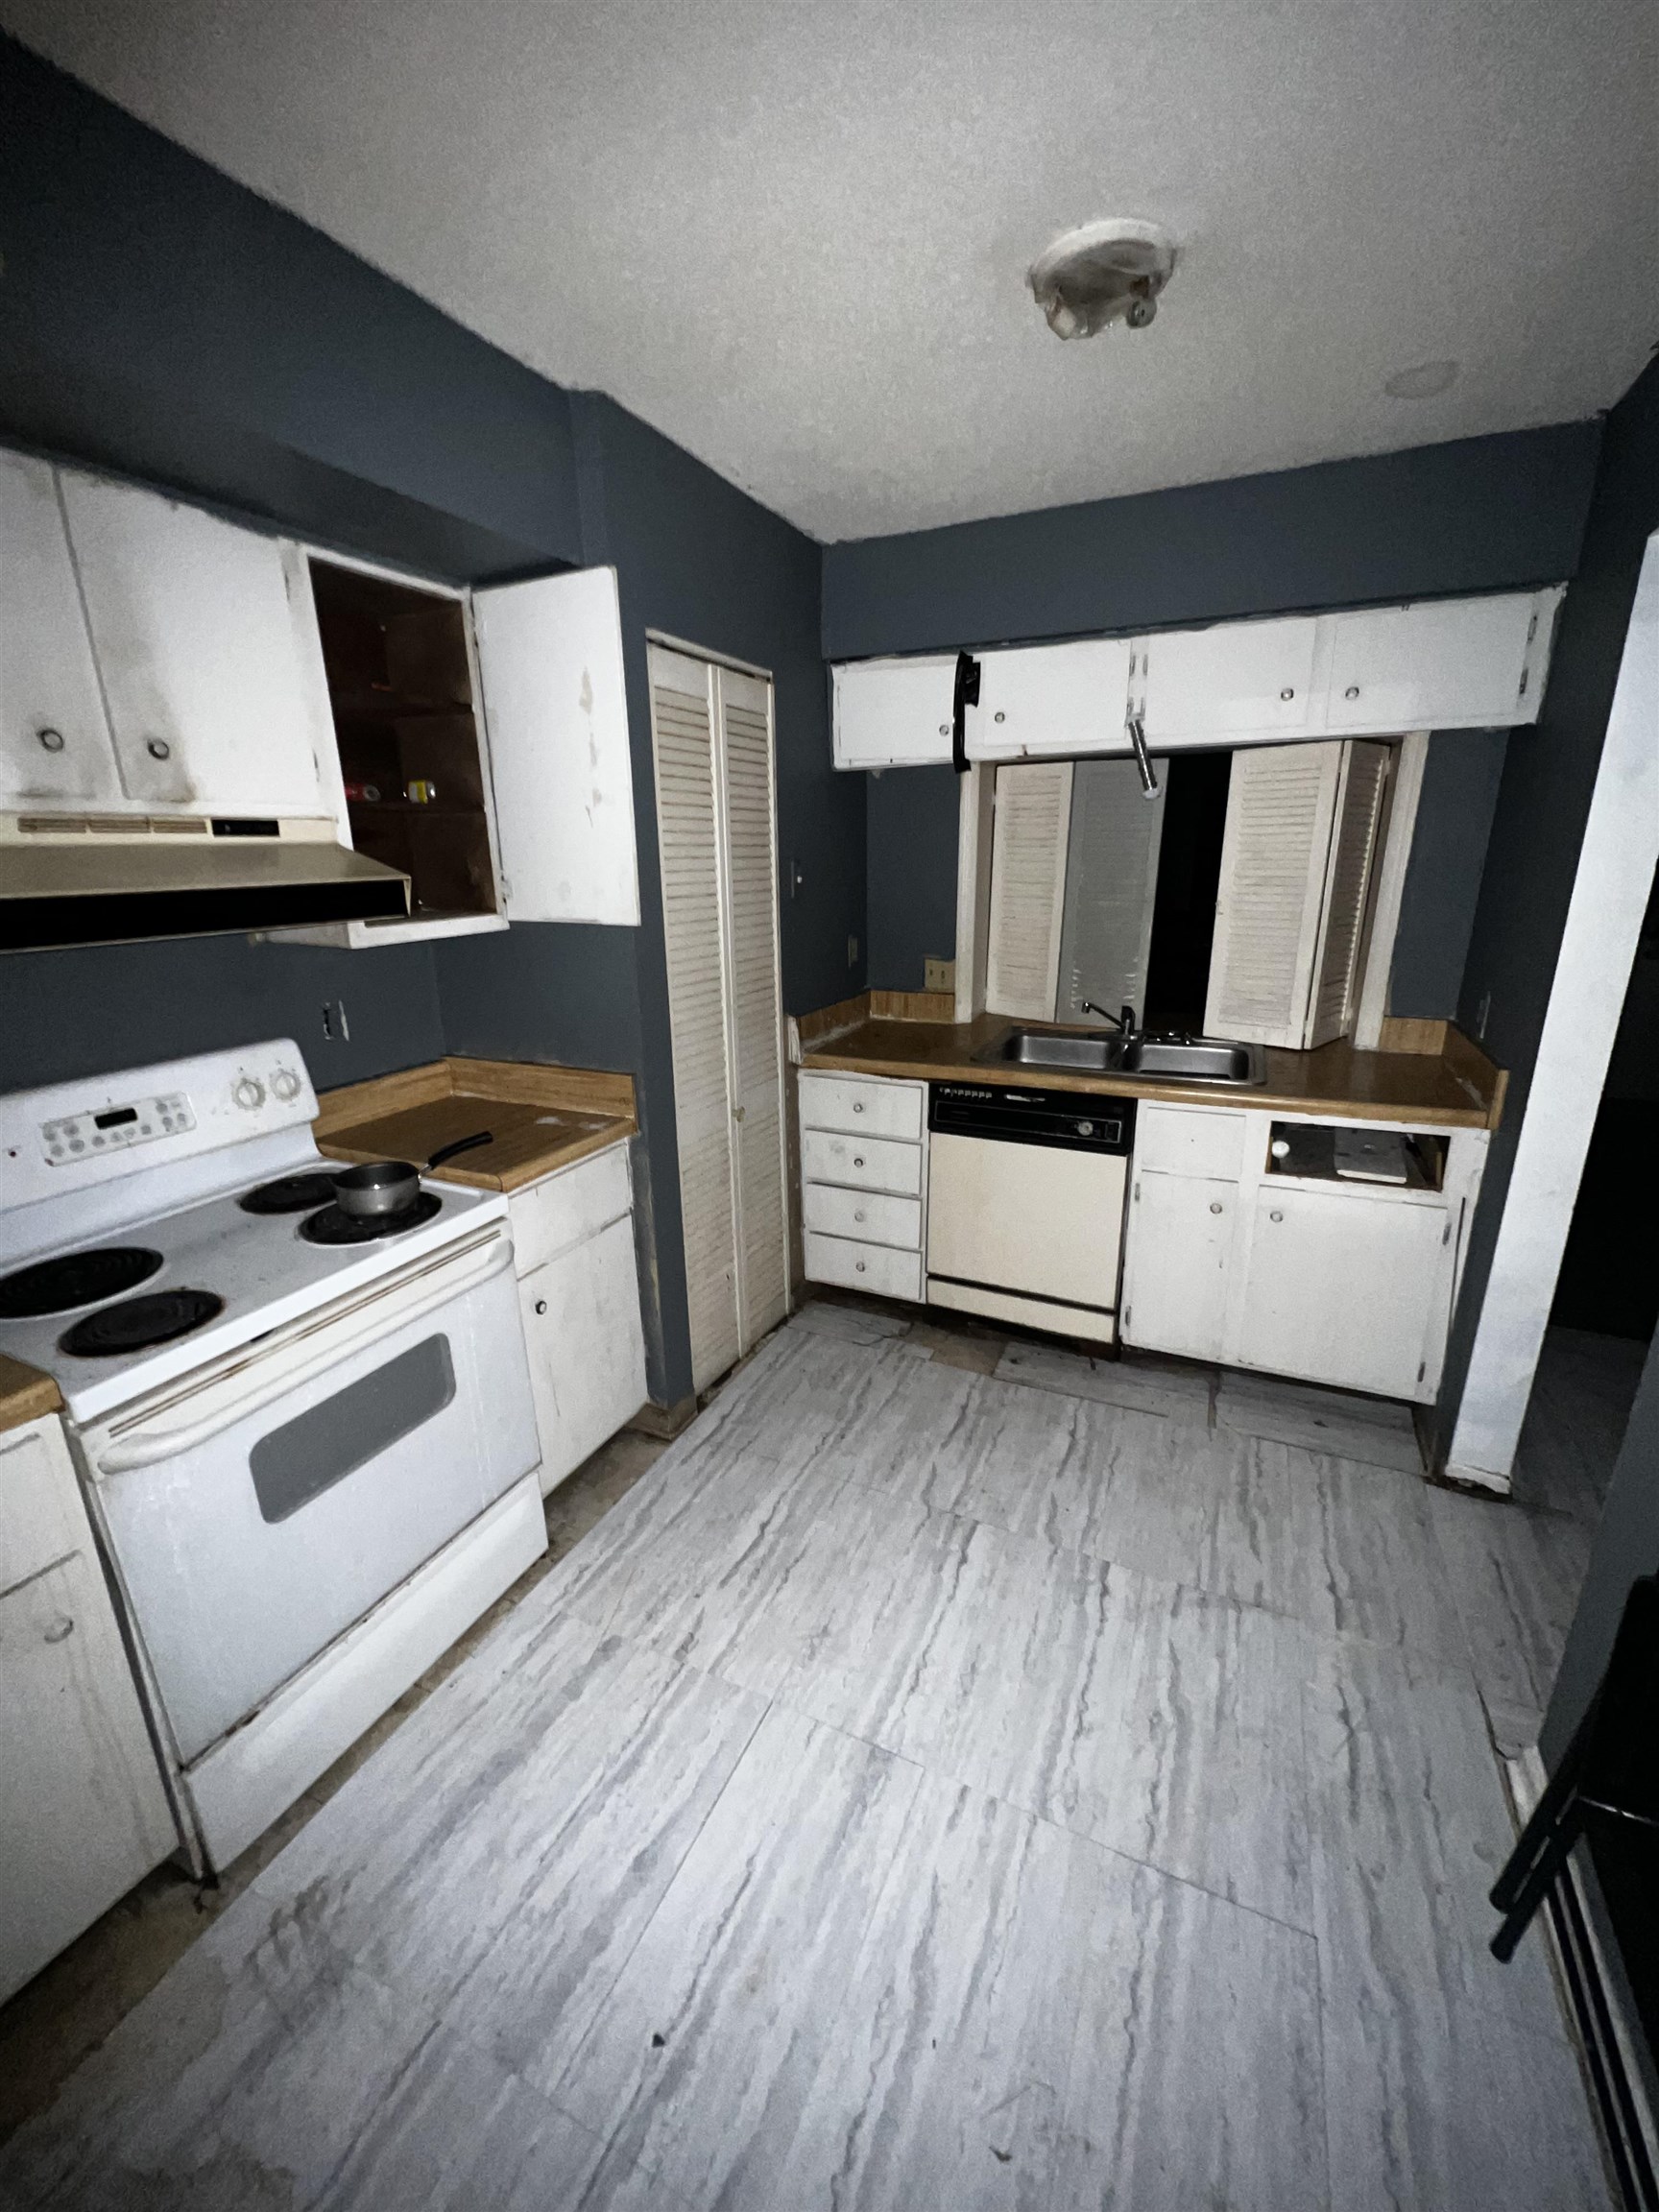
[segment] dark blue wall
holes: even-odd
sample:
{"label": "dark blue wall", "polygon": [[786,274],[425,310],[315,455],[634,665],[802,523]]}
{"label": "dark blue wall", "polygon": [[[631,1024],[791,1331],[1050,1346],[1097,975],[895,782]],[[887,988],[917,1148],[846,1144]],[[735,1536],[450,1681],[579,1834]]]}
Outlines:
{"label": "dark blue wall", "polygon": [[785,884],[796,862],[801,889],[780,911],[785,1009],[805,1013],[863,987],[864,966],[847,963],[847,938],[864,933],[864,780],[831,771],[826,682],[818,648],[818,546],[605,397],[571,395],[586,563],[615,565],[620,583],[639,855],[641,927],[637,932],[516,927],[506,937],[440,944],[433,951],[450,1048],[625,1069],[636,1077],[647,1178],[639,1195],[655,1222],[655,1273],[643,1272],[653,1395],[672,1402],[691,1390],[646,655],[649,629],[774,672],[780,858]]}
{"label": "dark blue wall", "polygon": [[1595,472],[1599,426],[1587,421],[1522,432],[825,547],[823,646],[828,660],[1232,619],[1251,615],[1560,582],[1573,572]]}
{"label": "dark blue wall", "polygon": [[867,785],[868,981],[873,988],[912,991],[925,989],[925,962],[927,956],[954,958],[955,940],[959,808],[958,781],[949,766],[899,769],[862,779]]}
{"label": "dark blue wall", "polygon": [[0,407],[8,436],[155,480],[346,545],[465,578],[579,560],[579,517],[568,401],[562,391],[307,227],[0,36],[0,250],[4,250]]}
{"label": "dark blue wall", "polygon": [[1450,1346],[1436,1424],[1442,1448],[1450,1441],[1488,1275],[1553,977],[1647,538],[1659,526],[1659,363],[1651,364],[1607,419],[1580,560],[1563,609],[1539,723],[1511,732],[1461,989],[1457,1021],[1511,1074],[1507,1111],[1492,1142]]}
{"label": "dark blue wall", "polygon": [[1441,1020],[1455,1015],[1503,765],[1506,731],[1438,733],[1431,738],[1403,898],[1389,983],[1388,1011],[1397,1016]]}
{"label": "dark blue wall", "polygon": [[[777,672],[778,779],[781,854],[799,862],[800,889],[781,917],[785,1003],[804,1011],[862,986],[845,947],[865,931],[863,781],[830,773],[817,546],[605,398],[564,393],[346,252],[0,36],[0,438],[158,484],[252,521],[459,581],[613,561],[620,569],[644,921],[640,931],[532,926],[447,944],[338,953],[222,939],[0,958],[0,1085],[10,1087],[281,1033],[297,1037],[320,1084],[355,1079],[456,1050],[539,1057],[630,1071],[637,1080],[645,1142],[639,1193],[653,1393],[674,1399],[689,1387],[645,663],[647,624]],[[345,999],[350,1042],[324,1045],[321,1005]]]}
{"label": "dark blue wall", "polygon": [[[1382,600],[1530,586],[1573,576],[1594,479],[1600,425],[1570,424],[828,547],[823,552],[823,642],[827,660],[1162,627]],[[1401,926],[1407,949],[1392,1011],[1446,1017],[1455,1010],[1491,808],[1491,742],[1455,733],[1435,740],[1420,830],[1434,856],[1410,874]],[[868,851],[872,983],[920,989],[923,956],[941,950],[938,917],[954,910],[956,837],[942,834],[942,785],[918,770],[894,770],[871,784]]]}

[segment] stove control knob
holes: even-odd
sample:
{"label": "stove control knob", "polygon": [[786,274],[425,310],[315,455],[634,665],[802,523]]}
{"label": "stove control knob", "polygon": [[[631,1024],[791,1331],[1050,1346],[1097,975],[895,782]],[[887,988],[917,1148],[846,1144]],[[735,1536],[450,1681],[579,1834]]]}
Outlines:
{"label": "stove control knob", "polygon": [[280,1102],[286,1104],[298,1096],[301,1089],[300,1077],[292,1070],[286,1068],[279,1068],[273,1075],[271,1085],[272,1094]]}
{"label": "stove control knob", "polygon": [[242,1076],[233,1087],[231,1094],[233,1102],[237,1107],[247,1111],[253,1111],[263,1104],[266,1095],[263,1084],[252,1076]]}

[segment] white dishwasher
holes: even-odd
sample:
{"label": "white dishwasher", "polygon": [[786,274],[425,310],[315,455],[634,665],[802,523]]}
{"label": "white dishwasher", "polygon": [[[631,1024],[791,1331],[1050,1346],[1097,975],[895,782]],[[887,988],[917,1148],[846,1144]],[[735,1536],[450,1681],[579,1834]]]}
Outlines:
{"label": "white dishwasher", "polygon": [[930,1096],[926,1275],[928,1302],[1096,1341],[1115,1341],[1128,1162],[1134,1140],[1135,1100],[1006,1086],[934,1084]]}

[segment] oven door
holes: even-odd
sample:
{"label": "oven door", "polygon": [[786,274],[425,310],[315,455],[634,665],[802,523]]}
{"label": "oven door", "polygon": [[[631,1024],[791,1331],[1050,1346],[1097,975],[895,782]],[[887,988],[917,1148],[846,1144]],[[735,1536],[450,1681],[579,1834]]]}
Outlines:
{"label": "oven door", "polygon": [[539,1455],[508,1231],[500,1226],[222,1362],[143,1408],[92,1428],[81,1438],[108,1542],[182,1762],[189,1763],[386,1596],[536,1464]]}

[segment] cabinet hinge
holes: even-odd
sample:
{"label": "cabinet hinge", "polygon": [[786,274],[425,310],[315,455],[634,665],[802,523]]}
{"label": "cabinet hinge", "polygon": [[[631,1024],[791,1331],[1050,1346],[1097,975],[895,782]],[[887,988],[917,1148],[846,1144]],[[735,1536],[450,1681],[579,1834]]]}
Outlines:
{"label": "cabinet hinge", "polygon": [[1524,668],[1520,681],[1518,696],[1524,697],[1527,689],[1529,678],[1529,668]]}
{"label": "cabinet hinge", "polygon": [[1426,1372],[1426,1361],[1421,1361],[1417,1373],[1417,1381],[1419,1384],[1423,1382]]}
{"label": "cabinet hinge", "polygon": [[1132,1323],[1132,1309],[1125,1306],[1122,1315],[1122,1322],[1125,1329]]}
{"label": "cabinet hinge", "polygon": [[1141,1199],[1141,1186],[1138,1180],[1134,1187],[1134,1193],[1133,1191],[1134,1202],[1139,1203]]}
{"label": "cabinet hinge", "polygon": [[1443,1246],[1449,1243],[1451,1233],[1451,1224],[1449,1219],[1443,1227],[1442,1241]]}

